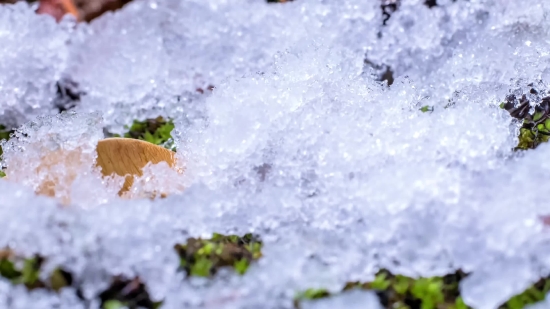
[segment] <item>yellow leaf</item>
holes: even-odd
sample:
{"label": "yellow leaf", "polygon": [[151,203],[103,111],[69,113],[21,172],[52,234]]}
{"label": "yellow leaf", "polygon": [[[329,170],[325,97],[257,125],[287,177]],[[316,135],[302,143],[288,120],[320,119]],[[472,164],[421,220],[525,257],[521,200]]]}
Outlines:
{"label": "yellow leaf", "polygon": [[126,176],[125,182],[119,194],[121,194],[129,190],[133,183],[134,176],[141,176],[143,167],[150,162],[154,164],[161,162],[167,162],[170,167],[174,167],[175,161],[175,153],[163,147],[152,144],[141,140],[121,138],[111,138],[102,140],[98,143],[97,150],[98,155],[97,164],[101,167],[102,173],[105,176],[116,174],[120,176]]}

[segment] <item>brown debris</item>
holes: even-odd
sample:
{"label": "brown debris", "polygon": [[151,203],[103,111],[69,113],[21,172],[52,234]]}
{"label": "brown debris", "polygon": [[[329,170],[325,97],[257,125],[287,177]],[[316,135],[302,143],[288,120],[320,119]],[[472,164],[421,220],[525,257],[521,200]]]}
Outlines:
{"label": "brown debris", "polygon": [[125,182],[119,194],[126,192],[130,189],[134,181],[134,176],[139,176],[143,175],[142,169],[150,162],[154,164],[165,162],[171,167],[175,167],[175,153],[165,148],[140,140],[124,138],[109,138],[98,142],[97,149],[97,163],[101,168],[103,176],[108,176],[115,174],[125,177]]}
{"label": "brown debris", "polygon": [[39,6],[36,12],[39,14],[46,14],[51,16],[55,18],[58,22],[67,14],[73,15],[78,21],[79,17],[79,13],[77,9],[72,0],[39,0]]}
{"label": "brown debris", "polygon": [[[78,21],[82,21],[89,22],[107,12],[120,9],[133,0],[39,0],[39,6],[37,10],[37,14],[46,14],[52,16],[59,22],[65,14],[70,14],[76,17]],[[13,4],[17,2],[24,1],[31,3],[37,0],[0,0],[0,4]]]}
{"label": "brown debris", "polygon": [[100,294],[99,297],[102,303],[101,308],[105,308],[106,303],[110,301],[118,301],[126,307],[129,308],[139,308],[154,309],[159,308],[162,302],[156,302],[152,300],[145,284],[138,278],[129,279],[119,276],[114,278],[109,288]]}

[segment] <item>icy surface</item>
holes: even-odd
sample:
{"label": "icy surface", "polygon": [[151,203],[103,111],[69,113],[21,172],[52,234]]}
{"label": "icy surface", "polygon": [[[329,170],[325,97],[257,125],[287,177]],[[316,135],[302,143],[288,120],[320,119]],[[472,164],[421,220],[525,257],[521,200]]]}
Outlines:
{"label": "icy surface", "polygon": [[[98,203],[103,198],[117,193],[108,187],[109,180],[101,181],[100,176],[100,170],[96,168],[94,163],[97,156],[96,149],[97,142],[103,137],[102,130],[102,118],[98,113],[87,115],[79,115],[71,112],[60,114],[54,117],[40,117],[17,130],[14,134],[15,138],[5,142],[0,142],[4,152],[3,157],[3,165],[8,167],[7,171],[10,181],[18,182],[32,188],[37,192],[53,196],[67,205],[73,200],[82,200],[86,203]],[[94,187],[98,192],[90,192],[89,187]]]}
{"label": "icy surface", "polygon": [[[441,275],[458,268],[473,273],[461,286],[465,301],[476,308],[492,309],[545,274],[550,266],[549,235],[537,218],[550,212],[544,188],[550,176],[549,144],[523,154],[514,153],[517,127],[498,105],[506,95],[527,93],[532,86],[547,93],[550,86],[548,4],[542,1],[443,1],[431,10],[420,1],[404,1],[383,27],[380,7],[376,1],[327,1],[301,0],[277,5],[256,1],[136,1],[118,13],[106,15],[90,25],[79,25],[76,30],[33,14],[24,6],[0,8],[0,113],[15,115],[18,124],[34,117],[22,113],[31,107],[42,115],[52,113],[56,82],[66,77],[77,84],[83,94],[75,108],[78,114],[41,118],[20,128],[20,138],[4,146],[9,181],[0,180],[0,247],[7,245],[28,255],[36,251],[48,257],[48,268],[62,265],[73,272],[84,288],[83,295],[90,299],[107,286],[111,275],[141,276],[156,300],[165,299],[164,308],[290,308],[296,291],[320,286],[336,292],[348,281],[370,281],[380,266],[405,275]],[[161,165],[151,166],[134,191],[151,191],[165,176],[167,193],[186,189],[162,199],[119,199],[94,169],[93,145],[102,137],[104,127],[117,133],[133,119],[160,115],[175,117],[178,156],[186,168],[183,176],[172,174]],[[263,256],[243,277],[223,271],[211,280],[195,280],[177,272],[178,260],[172,246],[188,237],[208,237],[213,233],[258,233],[264,241]],[[73,294],[30,293],[0,283],[0,303],[8,295],[20,295],[12,308],[52,308],[52,304],[75,309]],[[60,148],[81,153],[73,170],[57,164],[45,173],[34,173],[43,157]],[[58,199],[35,197],[33,193],[47,177],[70,177],[70,187],[60,188]],[[385,67],[391,67],[396,81],[390,86],[377,80]],[[348,294],[321,306],[347,309]],[[422,106],[434,107],[432,112],[420,112]],[[68,199],[72,207],[59,206]]]}
{"label": "icy surface", "polygon": [[70,21],[65,20],[62,26],[57,25],[53,19],[45,16],[37,16],[24,2],[9,6],[1,6],[0,11],[0,72],[0,120],[4,126],[16,126],[37,116],[55,112],[56,81],[60,79],[67,65],[69,53],[67,44],[70,33]]}

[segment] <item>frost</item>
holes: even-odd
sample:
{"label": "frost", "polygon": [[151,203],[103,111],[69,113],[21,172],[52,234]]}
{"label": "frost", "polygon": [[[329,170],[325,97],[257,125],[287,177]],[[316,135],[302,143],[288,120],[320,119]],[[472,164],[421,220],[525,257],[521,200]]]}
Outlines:
{"label": "frost", "polygon": [[[184,171],[183,169],[179,170],[171,168],[166,162],[161,162],[157,164],[152,164],[150,163],[142,169],[143,175],[135,178],[131,188],[129,190],[124,196],[128,198],[142,198],[149,197],[154,198],[179,193],[183,191],[186,180],[183,176]],[[163,192],[158,192],[159,188],[161,188]]]}
{"label": "frost", "polygon": [[70,34],[70,21],[65,21],[62,26],[56,25],[55,20],[45,16],[37,16],[24,2],[11,6],[3,5],[0,9],[0,72],[0,120],[4,126],[17,126],[39,115],[51,114],[56,111],[55,105],[56,93],[56,83],[61,77],[67,65],[68,55],[68,48],[66,44]]}
{"label": "frost", "polygon": [[[339,23],[335,17],[338,12],[331,12],[332,6],[319,4],[312,6],[307,3],[299,3],[288,6],[269,6],[259,1],[166,1],[159,5],[153,1],[140,1],[131,4],[122,12],[113,16],[103,17],[88,27],[82,27],[79,32],[80,40],[75,40],[69,70],[72,78],[79,83],[88,94],[80,105],[83,110],[102,110],[114,133],[119,133],[121,126],[130,124],[133,119],[162,115],[189,112],[183,103],[194,102],[201,104],[201,92],[226,80],[253,73],[266,71],[273,62],[273,55],[299,42],[307,35],[323,33],[321,38],[327,36],[331,40],[358,42],[365,41],[365,34],[373,38],[376,33],[360,31],[379,14],[377,5],[368,5],[359,10],[347,3],[342,3],[338,9],[352,15],[344,17],[351,22]],[[115,46],[110,42],[118,42]]]}
{"label": "frost", "polygon": [[[39,253],[48,258],[47,269],[62,266],[73,274],[81,289],[78,299],[70,288],[59,295],[43,291],[26,291],[0,282],[0,302],[16,294],[12,308],[99,306],[98,294],[109,286],[114,275],[142,279],[153,301],[163,301],[162,308],[291,308],[294,293],[314,287],[336,292],[348,281],[370,281],[381,267],[406,276],[439,276],[461,269],[471,274],[460,287],[466,303],[476,308],[495,308],[549,272],[549,237],[539,217],[550,213],[544,189],[550,174],[547,143],[527,152],[517,152],[519,122],[498,106],[513,94],[540,103],[549,92],[549,5],[540,1],[441,1],[430,9],[421,1],[402,1],[386,22],[379,2],[302,0],[276,4],[260,1],[146,0],[134,2],[119,12],[103,16],[89,25],[67,26],[34,14],[25,6],[0,6],[0,113],[21,126],[9,142],[2,144],[8,180],[0,179],[0,245],[27,254]],[[132,188],[133,199],[120,198],[111,189],[116,179],[102,179],[94,168],[95,146],[105,131],[122,134],[133,121],[159,116],[173,118],[177,155],[185,167],[182,175],[162,164],[148,166]],[[178,271],[180,260],[173,247],[191,238],[209,238],[214,233],[262,236],[262,257],[250,265],[243,276],[221,269],[211,278],[195,278]],[[71,81],[81,94],[72,112],[55,116],[56,84],[60,81]],[[312,304],[317,307],[345,308],[371,294],[353,294]],[[35,195],[44,180],[54,180],[57,200]],[[393,85],[379,81],[386,68],[393,72]],[[46,171],[38,168],[44,157],[54,161]],[[167,197],[150,199],[158,187]]]}

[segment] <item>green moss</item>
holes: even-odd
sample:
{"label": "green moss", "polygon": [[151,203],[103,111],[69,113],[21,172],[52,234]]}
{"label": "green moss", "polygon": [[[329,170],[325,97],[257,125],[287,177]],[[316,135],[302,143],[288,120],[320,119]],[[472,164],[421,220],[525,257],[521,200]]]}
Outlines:
{"label": "green moss", "polygon": [[308,289],[306,290],[298,293],[295,297],[296,300],[312,300],[326,298],[330,296],[331,294],[325,289]]}
{"label": "green moss", "polygon": [[6,259],[2,259],[1,261],[0,259],[0,276],[13,282],[17,280],[17,279],[21,277],[21,271],[17,269],[16,268],[14,262],[10,260]]}
{"label": "green moss", "polygon": [[[154,119],[148,119],[144,121],[134,121],[132,125],[128,128],[128,132],[124,134],[124,137],[142,140],[158,145],[162,146],[173,151],[176,150],[171,134],[174,127],[172,120],[166,120],[160,116]],[[111,135],[115,137],[120,137],[120,135]]]}
{"label": "green moss", "polygon": [[247,234],[243,236],[233,235],[223,235],[214,233],[211,239],[189,238],[185,244],[179,244],[174,247],[180,258],[180,269],[186,272],[188,276],[208,277],[212,276],[222,267],[232,267],[238,274],[243,275],[247,271],[250,264],[262,256],[261,251],[262,243],[258,236]]}
{"label": "green moss", "polygon": [[[460,272],[442,277],[427,277],[413,278],[400,275],[394,275],[386,270],[381,270],[375,277],[374,281],[356,285],[363,289],[376,291],[381,298],[386,300],[393,308],[413,308],[418,307],[424,309],[437,309],[441,308],[454,309],[460,308],[461,299],[459,299],[459,281],[466,275]],[[350,289],[349,285],[344,289]]]}
{"label": "green moss", "polygon": [[12,282],[12,284],[17,285],[21,284],[26,286],[30,290],[41,288],[57,291],[72,284],[72,276],[68,273],[59,268],[55,270],[49,275],[48,279],[44,281],[40,279],[41,269],[44,259],[38,255],[28,258],[19,257],[9,250],[0,250],[0,276]]}
{"label": "green moss", "polygon": [[296,308],[300,308],[300,303],[304,301],[308,301],[326,298],[330,297],[332,295],[325,289],[315,289],[311,288],[304,291],[298,292],[294,298],[294,307]]}
{"label": "green moss", "polygon": [[550,292],[550,278],[545,278],[540,280],[528,288],[523,292],[511,298],[504,304],[499,307],[499,309],[522,309],[529,305],[545,300],[547,293]]}
{"label": "green moss", "polygon": [[550,97],[545,98],[538,104],[532,107],[530,102],[524,94],[521,98],[517,98],[514,96],[510,96],[503,102],[499,105],[501,109],[507,110],[513,118],[522,123],[518,136],[518,144],[515,148],[515,150],[523,150],[534,149],[542,143],[548,142],[550,138]]}
{"label": "green moss", "polygon": [[[45,280],[41,280],[42,265],[45,259],[37,255],[29,258],[24,258],[17,255],[12,251],[8,249],[6,250],[0,250],[0,276],[8,280],[14,285],[25,285],[29,290],[40,289],[44,289],[57,292],[63,288],[68,287],[73,285],[73,276],[68,272],[60,268],[54,269]],[[163,302],[155,302],[150,299],[146,286],[141,282],[139,278],[135,278],[128,280],[121,277],[114,277],[110,286],[98,295],[101,302],[101,309],[114,309],[123,308],[136,309],[140,308],[149,309],[159,309]],[[80,287],[77,284],[74,288],[80,291]],[[78,297],[82,297],[78,293]]]}
{"label": "green moss", "polygon": [[[453,274],[441,277],[428,277],[412,278],[400,275],[393,275],[386,270],[381,270],[372,282],[348,282],[341,291],[356,289],[375,291],[379,298],[384,308],[411,309],[469,309],[459,294],[459,284],[467,275],[459,270]],[[522,309],[530,305],[543,301],[550,290],[550,276],[540,280],[521,293],[512,297],[497,308],[502,309]],[[296,308],[300,308],[300,302],[305,301],[326,298],[332,296],[326,289],[309,289],[297,294],[294,303]]]}
{"label": "green moss", "polygon": [[8,130],[4,125],[0,125],[0,140],[6,139],[7,140],[10,138],[10,134],[14,132],[13,130]]}
{"label": "green moss", "polygon": [[103,304],[102,308],[107,309],[119,309],[127,307],[128,306],[124,303],[120,301],[116,300],[108,300]]}
{"label": "green moss", "polygon": [[[550,119],[545,119],[547,120],[539,122],[535,121],[524,120],[524,125],[520,129],[518,137],[518,144],[515,150],[523,150],[534,149],[542,143],[548,142],[550,138]],[[537,117],[536,113],[534,116]],[[536,125],[534,124],[539,123]]]}
{"label": "green moss", "polygon": [[422,107],[419,110],[423,112],[423,113],[428,112],[432,112],[434,111],[434,107],[432,106],[427,105]]}
{"label": "green moss", "polygon": [[50,276],[50,285],[51,289],[57,292],[61,290],[62,288],[70,286],[72,283],[72,275],[61,268],[56,268],[52,273]]}
{"label": "green moss", "polygon": [[23,261],[23,265],[21,271],[21,275],[19,279],[22,283],[28,286],[35,286],[38,282],[39,284],[40,269],[43,259],[36,256],[35,257],[26,259]]}
{"label": "green moss", "polygon": [[41,266],[43,259],[36,256],[35,257],[23,259],[7,258],[2,260],[2,270],[0,274],[5,278],[10,280],[14,285],[22,284],[31,290],[37,288],[46,287],[45,283],[39,280]]}
{"label": "green moss", "polygon": [[[9,140],[12,133],[14,133],[14,130],[7,129],[4,125],[0,125],[0,140]],[[0,156],[3,154],[2,147],[0,147]],[[4,177],[5,175],[4,176],[0,175],[0,177]]]}
{"label": "green moss", "polygon": [[[386,308],[409,309],[417,308],[424,309],[468,309],[459,294],[459,281],[466,275],[461,272],[442,277],[418,278],[412,278],[400,275],[394,275],[385,270],[381,270],[372,282],[348,282],[341,291],[356,289],[375,291],[379,297],[381,304]],[[312,289],[298,293],[295,299],[295,307],[300,309],[300,302],[303,301],[331,297],[330,293],[323,289]]]}
{"label": "green moss", "polygon": [[108,288],[98,295],[101,302],[100,308],[105,309],[118,309],[122,308],[137,309],[157,309],[161,307],[162,302],[155,302],[151,299],[146,287],[139,278],[128,279],[121,277],[115,277]]}

